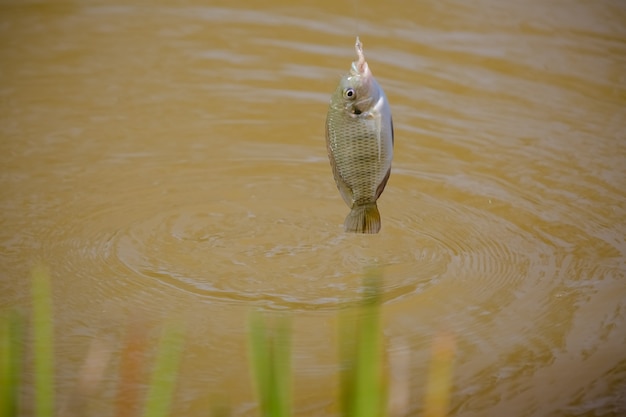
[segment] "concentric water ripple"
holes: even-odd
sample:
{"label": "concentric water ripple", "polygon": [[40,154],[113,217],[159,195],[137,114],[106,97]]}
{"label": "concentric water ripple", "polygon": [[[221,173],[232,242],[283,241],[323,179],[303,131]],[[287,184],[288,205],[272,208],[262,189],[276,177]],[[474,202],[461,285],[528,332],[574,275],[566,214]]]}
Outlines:
{"label": "concentric water ripple", "polygon": [[[99,281],[97,285],[107,294],[107,287],[123,285],[150,292],[176,291],[182,297],[192,296],[208,302],[249,303],[279,308],[306,309],[334,308],[358,298],[364,273],[369,268],[376,268],[384,275],[383,296],[387,303],[434,287],[452,283],[478,302],[507,287],[513,293],[517,283],[536,273],[540,260],[538,253],[550,250],[534,237],[509,221],[490,212],[413,190],[413,183],[426,181],[424,188],[442,186],[438,182],[401,169],[394,176],[394,183],[380,201],[384,231],[376,236],[349,235],[342,232],[341,223],[347,211],[330,182],[316,189],[313,179],[320,175],[330,175],[325,161],[302,162],[246,160],[233,162],[228,169],[215,170],[211,179],[216,185],[205,195],[194,190],[203,189],[206,178],[192,175],[184,187],[169,190],[165,198],[161,192],[134,201],[130,187],[124,206],[98,208],[76,215],[71,222],[59,228],[48,239],[65,246],[66,253],[77,258],[83,271],[112,277],[110,281]],[[164,198],[178,203],[168,206],[162,203]],[[227,178],[230,187],[218,187]]]}

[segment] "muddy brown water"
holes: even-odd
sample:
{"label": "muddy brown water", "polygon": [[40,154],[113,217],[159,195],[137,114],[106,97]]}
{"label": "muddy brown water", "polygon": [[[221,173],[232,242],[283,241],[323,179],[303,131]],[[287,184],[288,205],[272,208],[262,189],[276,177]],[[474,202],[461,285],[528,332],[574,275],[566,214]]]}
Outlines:
{"label": "muddy brown water", "polygon": [[[167,317],[184,317],[188,330],[173,415],[206,415],[212,401],[227,401],[236,416],[257,415],[247,364],[246,321],[249,309],[264,308],[291,312],[293,329],[293,385],[296,416],[337,415],[337,309],[359,297],[364,270],[376,265],[384,276],[382,313],[386,343],[411,348],[411,415],[420,415],[433,337],[443,331],[453,334],[456,342],[450,416],[536,416],[625,415],[626,406],[626,8],[621,1],[502,2],[497,0],[360,2],[356,15],[353,2],[303,2],[299,5],[273,0],[265,2],[122,2],[1,2],[0,7],[0,263],[0,307],[30,309],[29,270],[40,262],[50,270],[53,287],[57,404],[71,404],[80,367],[94,340],[109,347],[111,356],[98,390],[86,402],[89,415],[113,416],[120,346],[128,329],[144,328],[149,341],[157,339],[159,326]],[[393,172],[379,203],[383,225],[378,236],[345,235],[341,227],[347,210],[333,182],[324,144],[324,120],[330,94],[354,57],[353,44],[358,29],[370,66],[391,101],[396,135]],[[25,375],[21,398],[27,413],[32,396],[32,375]]]}

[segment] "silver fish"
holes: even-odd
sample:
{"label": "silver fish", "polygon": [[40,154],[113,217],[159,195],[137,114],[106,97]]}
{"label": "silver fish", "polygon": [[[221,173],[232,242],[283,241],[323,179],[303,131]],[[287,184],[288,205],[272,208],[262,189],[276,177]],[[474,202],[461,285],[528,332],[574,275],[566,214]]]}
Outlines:
{"label": "silver fish", "polygon": [[385,94],[373,76],[365,59],[361,42],[357,36],[355,47],[358,59],[353,62],[349,73],[343,76],[331,98],[326,121],[326,141],[329,158],[335,181],[342,197],[351,210],[344,222],[344,231],[360,233],[378,233],[381,226],[380,216],[376,202],[383,191],[390,175],[394,141],[393,126],[390,108]]}

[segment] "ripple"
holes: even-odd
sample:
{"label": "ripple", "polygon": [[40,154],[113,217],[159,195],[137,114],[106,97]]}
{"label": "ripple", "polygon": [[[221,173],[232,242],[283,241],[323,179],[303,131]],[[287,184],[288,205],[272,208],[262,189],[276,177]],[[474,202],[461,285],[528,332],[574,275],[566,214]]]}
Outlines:
{"label": "ripple", "polygon": [[[50,241],[64,242],[71,247],[70,252],[91,270],[109,269],[112,276],[123,277],[124,285],[145,291],[178,292],[179,296],[208,302],[249,303],[277,308],[306,309],[332,309],[359,298],[363,274],[368,268],[377,267],[384,276],[383,295],[386,303],[452,283],[477,299],[485,299],[527,277],[539,258],[536,253],[546,249],[536,239],[510,222],[485,210],[478,210],[451,200],[411,191],[416,179],[404,172],[394,174],[395,185],[382,198],[383,231],[375,237],[343,234],[341,223],[347,211],[331,185],[314,190],[312,179],[327,172],[326,162],[316,161],[300,164],[285,160],[275,161],[245,159],[231,162],[229,168],[214,172],[216,184],[230,179],[228,188],[215,187],[210,199],[193,194],[201,178],[191,178],[187,185],[162,196],[128,199],[124,206],[94,210],[62,228],[63,235],[49,236]],[[119,279],[97,283],[102,287],[120,285]],[[418,209],[407,210],[399,201]],[[286,184],[282,178],[298,178]]]}
{"label": "ripple", "polygon": [[[385,208],[385,212],[395,212],[388,221],[394,229],[385,233],[405,235],[408,242],[417,230],[435,246],[437,251],[448,260],[444,273],[434,278],[430,294],[435,297],[440,296],[452,314],[465,314],[477,307],[476,314],[486,313],[493,306],[493,313],[515,299],[529,287],[542,286],[541,277],[555,272],[555,266],[545,260],[556,255],[554,246],[545,243],[533,229],[529,230],[508,215],[503,215],[504,207],[515,203],[516,197],[506,203],[491,197],[495,186],[506,187],[501,183],[484,188],[474,187],[468,188],[466,183],[454,180],[453,176],[438,175],[434,176],[408,169],[399,169],[393,177],[394,181],[384,197],[389,201],[403,201],[403,205],[394,204],[391,209]],[[420,268],[424,263],[414,262],[411,267]],[[481,195],[488,189],[489,195]],[[413,295],[421,291],[416,288]],[[446,292],[455,296],[450,297]]]}
{"label": "ripple", "polygon": [[[134,187],[131,181],[115,199],[125,204],[103,204],[102,199],[94,199],[94,207],[68,218],[72,220],[52,230],[45,241],[55,242],[54,251],[63,250],[73,274],[84,277],[87,273],[100,277],[95,284],[106,297],[123,296],[115,289],[121,286],[139,292],[167,294],[176,298],[212,303],[249,304],[298,310],[335,309],[360,297],[362,278],[367,268],[377,268],[384,275],[383,296],[387,304],[418,294],[443,291],[451,284],[462,297],[446,300],[450,307],[471,301],[480,304],[494,295],[513,297],[518,285],[544,267],[542,257],[551,250],[536,232],[524,230],[507,218],[497,215],[498,201],[478,207],[463,203],[482,198],[477,190],[449,176],[433,176],[401,168],[393,172],[391,185],[380,200],[384,229],[376,236],[349,235],[343,232],[341,225],[347,210],[331,182],[326,161],[306,156],[298,160],[281,154],[278,159],[254,159],[251,154],[275,154],[270,146],[264,150],[258,144],[248,157],[233,159],[213,171],[209,185],[203,173],[187,167],[185,184],[174,187],[160,183],[161,193],[150,193]],[[445,185],[447,191],[434,193],[428,190]],[[466,198],[451,197],[449,193],[466,193]],[[326,178],[322,186],[315,183],[316,178]]]}
{"label": "ripple", "polygon": [[[445,271],[450,260],[446,248],[428,236],[407,230],[404,237],[387,237],[387,241],[404,250],[385,249],[384,253],[377,248],[379,241],[368,237],[345,235],[339,226],[344,214],[329,214],[342,204],[340,200],[305,195],[308,189],[296,181],[287,188],[294,199],[276,204],[258,195],[250,195],[240,200],[221,199],[197,205],[181,205],[169,210],[163,210],[129,225],[115,236],[114,253],[120,262],[136,274],[203,299],[227,302],[254,302],[273,306],[305,309],[336,308],[338,304],[352,301],[358,296],[363,272],[367,266],[380,266],[391,278],[384,290],[386,297],[393,298],[416,291]],[[263,174],[255,176],[253,183],[241,183],[241,187],[269,189],[279,186],[289,167],[277,165],[274,173],[262,170]],[[412,266],[417,262],[425,263],[418,274]],[[331,218],[336,219],[335,225],[327,221]]]}

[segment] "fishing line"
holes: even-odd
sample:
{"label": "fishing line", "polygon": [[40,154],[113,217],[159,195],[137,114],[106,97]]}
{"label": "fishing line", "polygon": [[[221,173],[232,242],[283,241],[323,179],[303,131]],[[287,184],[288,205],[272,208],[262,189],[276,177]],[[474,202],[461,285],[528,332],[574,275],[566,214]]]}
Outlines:
{"label": "fishing line", "polygon": [[359,37],[360,27],[359,11],[358,4],[358,0],[353,0],[353,14],[355,23],[355,27],[356,31],[355,36]]}

